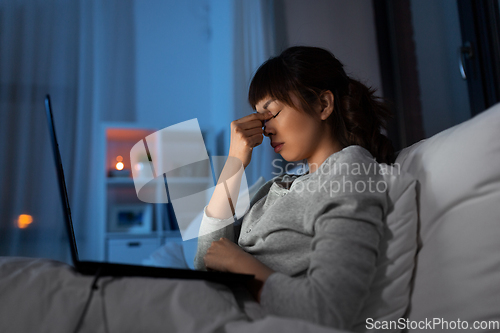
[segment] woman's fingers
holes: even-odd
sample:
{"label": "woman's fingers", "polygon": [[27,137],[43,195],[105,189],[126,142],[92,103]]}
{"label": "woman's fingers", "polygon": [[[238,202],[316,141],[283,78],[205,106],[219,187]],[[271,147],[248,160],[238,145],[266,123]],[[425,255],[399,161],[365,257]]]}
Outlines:
{"label": "woman's fingers", "polygon": [[261,129],[257,129],[257,131],[249,130],[250,131],[240,132],[235,132],[234,137],[235,135],[235,140],[239,141],[242,146],[245,147],[249,148],[253,148],[263,142],[263,130]]}
{"label": "woman's fingers", "polygon": [[203,259],[204,259],[205,265],[208,268],[221,271],[231,271],[232,268],[237,260],[238,257],[243,251],[239,246],[230,240],[226,238],[221,238],[217,241],[213,241],[206,254]]}
{"label": "woman's fingers", "polygon": [[245,134],[249,137],[256,135],[263,134],[263,129],[261,128],[254,128],[246,130]]}
{"label": "woman's fingers", "polygon": [[263,128],[261,127],[244,128],[243,126],[238,125],[234,125],[233,132],[236,137],[241,140],[245,140],[246,138],[250,138],[257,135],[258,136],[262,136],[264,132]]}
{"label": "woman's fingers", "polygon": [[263,141],[263,139],[264,137],[262,133],[254,135],[250,137],[249,138],[249,142],[250,148],[253,148],[260,145]]}
{"label": "woman's fingers", "polygon": [[251,121],[243,123],[239,123],[235,121],[234,120],[231,124],[231,128],[233,132],[236,131],[241,131],[256,130],[261,129],[265,126],[262,124],[264,123],[259,120],[251,120]]}
{"label": "woman's fingers", "polygon": [[252,113],[252,114],[236,120],[232,122],[232,127],[235,128],[239,128],[244,130],[255,129],[262,129],[264,125],[264,122],[269,119],[273,117],[271,113]]}
{"label": "woman's fingers", "polygon": [[244,124],[248,127],[248,124],[252,124],[254,127],[259,125],[255,125],[261,123],[261,127],[263,126],[263,122],[268,119],[272,118],[272,114],[270,112],[258,113],[260,112],[256,112],[241,118],[234,121],[233,122],[237,124]]}
{"label": "woman's fingers", "polygon": [[261,144],[263,140],[264,131],[263,128],[265,121],[273,116],[267,112],[265,113],[253,113],[249,115],[231,122],[231,140],[229,152],[229,156],[237,157],[243,164],[245,168],[250,162],[253,148]]}
{"label": "woman's fingers", "polygon": [[225,271],[225,260],[224,251],[223,247],[224,247],[222,238],[218,241],[213,241],[207,251],[203,259],[204,259],[205,266],[209,269],[217,270],[221,271]]}
{"label": "woman's fingers", "polygon": [[232,149],[239,149],[252,148],[260,142],[263,137],[263,133],[264,133],[262,128],[243,129],[237,125],[234,126],[231,138]]}

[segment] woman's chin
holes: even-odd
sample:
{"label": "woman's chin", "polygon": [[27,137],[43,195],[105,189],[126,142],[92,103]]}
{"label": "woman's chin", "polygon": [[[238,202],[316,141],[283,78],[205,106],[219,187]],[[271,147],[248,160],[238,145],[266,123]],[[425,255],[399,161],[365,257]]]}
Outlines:
{"label": "woman's chin", "polygon": [[298,156],[292,156],[286,153],[287,152],[283,153],[283,151],[279,151],[279,152],[275,154],[277,154],[281,156],[286,162],[296,162],[303,161],[304,158],[302,158]]}
{"label": "woman's chin", "polygon": [[279,153],[280,156],[287,162],[295,162],[302,161],[302,159],[290,157],[287,157],[286,155]]}
{"label": "woman's chin", "polygon": [[291,160],[281,153],[276,153],[279,154],[283,159],[284,160],[287,162],[292,162],[292,160]]}

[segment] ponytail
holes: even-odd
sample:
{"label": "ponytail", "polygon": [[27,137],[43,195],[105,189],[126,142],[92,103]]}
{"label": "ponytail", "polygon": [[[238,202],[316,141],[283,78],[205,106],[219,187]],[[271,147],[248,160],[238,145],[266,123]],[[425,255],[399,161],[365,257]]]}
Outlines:
{"label": "ponytail", "polygon": [[387,120],[391,117],[391,113],[386,104],[378,97],[374,95],[375,90],[354,79],[350,78],[346,95],[340,96],[340,102],[336,105],[339,116],[334,120],[342,125],[338,126],[333,125],[336,137],[340,144],[344,147],[351,145],[358,145],[364,147],[376,158],[379,163],[387,163],[389,164],[394,162],[394,149],[391,142],[381,131],[387,129]]}

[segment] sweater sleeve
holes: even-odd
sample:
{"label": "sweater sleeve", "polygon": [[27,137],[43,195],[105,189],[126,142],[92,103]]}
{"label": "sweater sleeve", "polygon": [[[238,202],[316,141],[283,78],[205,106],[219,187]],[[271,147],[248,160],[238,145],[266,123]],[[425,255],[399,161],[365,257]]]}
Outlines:
{"label": "sweater sleeve", "polygon": [[379,243],[383,227],[383,222],[387,201],[385,193],[371,193],[367,191],[363,193],[340,194],[333,197],[325,193],[314,198],[315,203],[310,206],[308,214],[312,218],[314,230],[309,266],[305,275],[298,277],[291,277],[278,272],[271,275],[265,282],[261,295],[261,304],[269,313],[281,316],[301,318],[320,324],[343,329],[351,328],[368,295],[371,282],[375,274]]}
{"label": "sweater sleeve", "polygon": [[[206,270],[205,264],[203,259],[212,242],[218,240],[222,237],[226,238],[236,243],[239,237],[241,229],[241,224],[245,215],[235,220],[235,217],[231,217],[227,219],[221,219],[210,217],[206,214],[207,205],[204,209],[203,218],[200,227],[200,234],[204,236],[198,236],[198,246],[194,261],[194,266],[196,270]],[[251,200],[249,209],[259,200],[266,196],[272,184],[277,177],[275,177],[261,186]]]}
{"label": "sweater sleeve", "polygon": [[235,229],[239,227],[234,224],[234,216],[227,219],[221,219],[210,217],[206,214],[206,206],[204,209],[203,218],[200,227],[200,234],[204,236],[198,237],[198,246],[194,261],[194,266],[196,270],[206,270],[205,264],[203,259],[208,249],[213,241],[216,241],[223,237],[235,242]]}

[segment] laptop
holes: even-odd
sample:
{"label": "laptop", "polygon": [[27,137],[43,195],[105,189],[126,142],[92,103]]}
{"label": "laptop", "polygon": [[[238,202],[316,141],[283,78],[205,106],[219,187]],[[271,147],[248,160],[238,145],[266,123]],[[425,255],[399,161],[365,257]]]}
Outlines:
{"label": "laptop", "polygon": [[148,277],[182,279],[198,279],[227,284],[236,283],[240,283],[252,280],[254,275],[241,274],[213,271],[199,271],[187,269],[170,268],[135,265],[122,264],[106,262],[88,261],[83,261],[79,260],[78,251],[73,226],[70,207],[64,175],[62,162],[54,124],[51,104],[49,94],[45,99],[45,107],[52,147],[56,164],[58,181],[61,198],[66,227],[70,245],[72,261],[76,271],[84,275],[121,277],[125,276]]}

